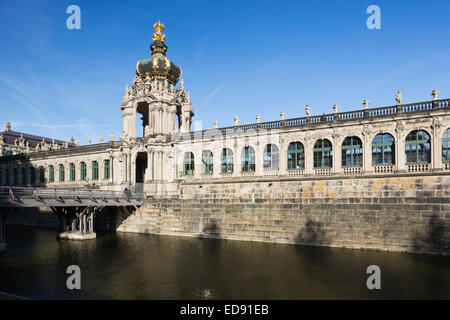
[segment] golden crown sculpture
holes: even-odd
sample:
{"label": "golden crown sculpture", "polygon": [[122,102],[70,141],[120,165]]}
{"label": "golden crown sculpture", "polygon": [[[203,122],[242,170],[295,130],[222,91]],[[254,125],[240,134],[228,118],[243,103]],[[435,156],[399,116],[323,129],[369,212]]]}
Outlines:
{"label": "golden crown sculpture", "polygon": [[152,38],[154,41],[158,40],[164,42],[165,40],[165,36],[163,33],[165,27],[158,19],[158,22],[153,25],[155,32],[152,36]]}

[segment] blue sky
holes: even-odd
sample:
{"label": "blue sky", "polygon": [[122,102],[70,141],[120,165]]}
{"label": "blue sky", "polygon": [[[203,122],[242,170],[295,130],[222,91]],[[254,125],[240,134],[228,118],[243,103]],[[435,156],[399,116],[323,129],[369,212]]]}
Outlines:
{"label": "blue sky", "polygon": [[[126,85],[133,80],[137,60],[149,57],[153,23],[159,18],[164,25],[169,58],[182,67],[185,86],[190,91],[195,113],[194,121],[202,121],[204,128],[211,128],[215,119],[222,126],[232,125],[234,115],[238,113],[241,124],[254,122],[258,112],[263,121],[277,120],[282,110],[288,118],[304,116],[305,105],[310,104],[312,114],[330,113],[335,102],[344,111],[361,108],[363,99],[369,99],[372,107],[394,104],[395,91],[402,89],[404,103],[429,100],[432,89],[438,88],[442,98],[450,97],[450,34],[450,1],[261,1],[182,1],[105,1],[48,1],[0,0],[0,39],[2,46],[0,53],[0,126],[11,120],[14,130],[66,140],[73,136],[84,145],[89,137],[96,142],[100,136],[107,140],[111,131],[119,138],[122,127],[120,106]],[[66,25],[66,7],[76,3],[81,9],[81,30],[67,30]],[[373,3],[381,8],[381,30],[368,30],[366,8]]]}

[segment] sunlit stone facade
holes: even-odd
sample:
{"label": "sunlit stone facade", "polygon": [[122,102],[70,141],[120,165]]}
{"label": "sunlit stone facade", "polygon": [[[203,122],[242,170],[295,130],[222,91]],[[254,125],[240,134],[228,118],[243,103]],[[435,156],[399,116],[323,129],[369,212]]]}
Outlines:
{"label": "sunlit stone facade", "polygon": [[73,141],[67,142],[43,140],[30,146],[30,136],[21,135],[13,141],[5,141],[5,136],[11,127],[0,134],[0,149],[4,156],[0,158],[0,185],[43,186],[54,188],[96,187],[107,190],[133,190],[157,198],[178,197],[183,183],[219,181],[305,179],[316,176],[354,176],[407,174],[420,172],[429,173],[450,171],[450,99],[439,99],[437,89],[432,92],[433,100],[409,104],[402,104],[400,91],[396,97],[396,105],[385,107],[370,108],[366,99],[361,110],[338,113],[338,105],[333,106],[333,113],[314,116],[307,105],[305,118],[285,119],[283,111],[280,120],[262,123],[258,115],[254,124],[239,125],[237,115],[234,126],[219,129],[216,121],[214,130],[192,131],[193,105],[181,79],[181,69],[166,57],[167,48],[162,25],[155,24],[154,41],[151,46],[152,57],[138,61],[135,78],[126,90],[121,106],[123,129],[118,142],[111,133],[110,141],[81,146]]}

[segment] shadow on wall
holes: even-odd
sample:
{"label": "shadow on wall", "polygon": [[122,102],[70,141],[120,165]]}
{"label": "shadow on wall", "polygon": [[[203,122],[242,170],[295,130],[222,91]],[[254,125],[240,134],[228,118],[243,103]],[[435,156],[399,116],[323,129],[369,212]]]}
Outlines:
{"label": "shadow on wall", "polygon": [[415,251],[418,252],[436,253],[443,254],[450,254],[450,239],[445,236],[449,231],[445,224],[445,221],[441,219],[434,213],[429,219],[427,225],[423,230],[419,231],[415,230],[412,237],[413,241],[413,246]]}
{"label": "shadow on wall", "polygon": [[132,207],[105,207],[100,213],[95,216],[94,223],[94,230],[102,232],[115,232],[120,225],[130,216],[135,213],[135,209]]}
{"label": "shadow on wall", "polygon": [[211,221],[207,223],[204,227],[202,231],[204,235],[212,236],[216,237],[220,237],[220,230],[216,219],[211,219]]}
{"label": "shadow on wall", "polygon": [[330,244],[330,241],[326,234],[326,231],[324,230],[323,223],[310,220],[308,220],[303,227],[299,230],[297,235],[294,240],[295,244],[308,245],[326,245]]}

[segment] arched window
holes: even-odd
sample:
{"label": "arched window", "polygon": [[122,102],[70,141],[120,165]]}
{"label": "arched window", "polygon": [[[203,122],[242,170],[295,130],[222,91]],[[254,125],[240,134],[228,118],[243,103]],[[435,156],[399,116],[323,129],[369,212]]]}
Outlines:
{"label": "arched window", "polygon": [[248,146],[243,148],[241,156],[241,160],[242,172],[254,172],[255,170],[255,152],[253,148],[254,147]]}
{"label": "arched window", "polygon": [[345,167],[358,166],[362,166],[363,162],[363,153],[362,142],[359,138],[355,136],[347,137],[343,140],[342,148],[342,166]]}
{"label": "arched window", "polygon": [[45,183],[45,168],[42,166],[40,166],[39,169],[39,179],[40,183]]}
{"label": "arched window", "polygon": [[36,180],[36,171],[34,167],[30,167],[30,182],[32,185],[35,184]]}
{"label": "arched window", "polygon": [[263,169],[269,171],[273,171],[271,170],[277,171],[279,167],[279,158],[278,147],[274,144],[269,144],[265,146],[263,154]]}
{"label": "arched window", "polygon": [[26,171],[27,171],[25,167],[22,167],[21,170],[21,183],[22,185],[26,185],[27,183],[27,175]]}
{"label": "arched window", "polygon": [[184,155],[184,161],[183,159],[184,169],[184,174],[187,175],[193,175],[194,173],[194,154],[191,152],[186,152]]}
{"label": "arched window", "polygon": [[10,185],[10,173],[8,169],[6,169],[5,172],[5,185]]}
{"label": "arched window", "polygon": [[99,178],[99,172],[98,163],[97,161],[93,161],[92,164],[92,180],[98,180]]}
{"label": "arched window", "polygon": [[393,136],[387,133],[381,133],[376,135],[372,142],[372,163],[374,166],[379,165],[390,165],[395,163],[395,140]]}
{"label": "arched window", "polygon": [[204,174],[212,174],[213,172],[213,153],[209,150],[204,150],[202,153],[202,164],[201,173]]}
{"label": "arched window", "polygon": [[431,144],[430,137],[426,131],[420,130],[416,130],[409,133],[406,138],[405,145],[406,161],[408,164],[415,163],[429,163],[431,160]]}
{"label": "arched window", "polygon": [[63,164],[60,164],[58,168],[59,174],[59,182],[64,182],[65,180],[65,169]]}
{"label": "arched window", "polygon": [[49,183],[54,182],[54,169],[53,165],[50,165],[49,168],[49,182],[51,182]]}
{"label": "arched window", "polygon": [[104,160],[104,179],[110,179],[110,161],[111,160],[108,159]]}
{"label": "arched window", "polygon": [[300,142],[291,142],[288,147],[287,156],[287,164],[288,170],[303,170],[305,167],[305,156],[304,147],[302,143]]}
{"label": "arched window", "polygon": [[222,151],[221,165],[222,167],[221,172],[224,173],[232,173],[233,171],[233,153],[231,149],[227,148],[223,148]]}
{"label": "arched window", "polygon": [[75,165],[72,163],[70,163],[69,166],[69,180],[73,182],[74,181],[75,181],[76,172],[75,171]]}
{"label": "arched window", "polygon": [[331,142],[327,139],[321,139],[316,141],[314,145],[313,154],[314,152],[314,168],[331,168],[332,166],[332,159],[333,153],[332,146]]}
{"label": "arched window", "polygon": [[80,165],[80,180],[83,181],[87,179],[87,169],[86,164],[85,162],[81,162]]}
{"label": "arched window", "polygon": [[444,132],[442,140],[442,161],[445,162],[450,162],[450,128]]}
{"label": "arched window", "polygon": [[17,168],[14,168],[13,171],[13,185],[16,186],[19,184],[18,173],[18,172]]}

